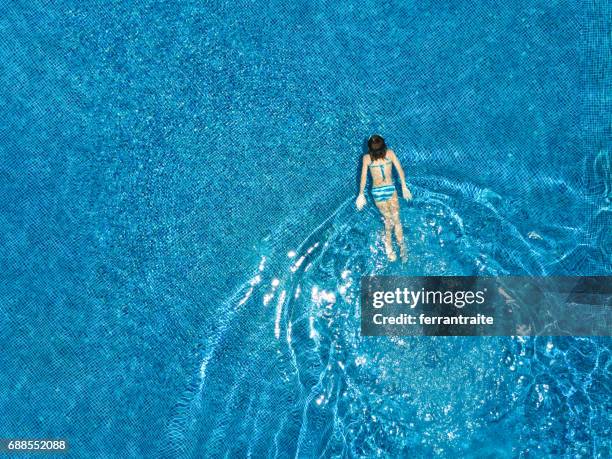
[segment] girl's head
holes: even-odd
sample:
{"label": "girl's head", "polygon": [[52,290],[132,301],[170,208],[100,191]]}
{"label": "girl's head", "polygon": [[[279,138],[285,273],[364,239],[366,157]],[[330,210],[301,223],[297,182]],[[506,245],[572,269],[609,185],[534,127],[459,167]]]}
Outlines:
{"label": "girl's head", "polygon": [[370,155],[372,161],[384,158],[386,154],[387,148],[384,139],[380,135],[374,134],[369,138],[368,143],[368,152]]}

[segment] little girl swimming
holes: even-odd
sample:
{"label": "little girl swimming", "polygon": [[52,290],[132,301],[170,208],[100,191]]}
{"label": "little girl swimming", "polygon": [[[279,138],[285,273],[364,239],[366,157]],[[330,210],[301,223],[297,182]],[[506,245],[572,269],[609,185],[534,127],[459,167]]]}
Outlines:
{"label": "little girl swimming", "polygon": [[367,201],[364,194],[367,178],[367,173],[369,169],[373,181],[372,192],[375,203],[383,217],[385,228],[385,243],[386,253],[390,261],[395,261],[397,257],[392,242],[392,231],[394,228],[397,241],[400,248],[400,257],[404,263],[407,259],[408,255],[405,243],[403,239],[403,230],[399,213],[399,204],[392,173],[394,165],[397,171],[401,182],[403,197],[408,200],[412,199],[412,195],[405,182],[405,175],[400,163],[393,151],[388,149],[383,138],[375,134],[368,139],[368,153],[363,156],[360,190],[356,203],[358,210],[362,210]]}

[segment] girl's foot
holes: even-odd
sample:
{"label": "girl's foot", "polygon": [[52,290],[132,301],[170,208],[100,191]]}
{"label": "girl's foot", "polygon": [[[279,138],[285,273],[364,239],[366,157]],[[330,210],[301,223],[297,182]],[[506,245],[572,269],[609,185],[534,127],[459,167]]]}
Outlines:
{"label": "girl's foot", "polygon": [[394,250],[392,245],[386,245],[386,253],[389,260],[389,261],[394,262],[397,258],[397,256]]}
{"label": "girl's foot", "polygon": [[403,263],[405,263],[408,259],[408,253],[405,245],[401,245],[400,248],[400,256]]}

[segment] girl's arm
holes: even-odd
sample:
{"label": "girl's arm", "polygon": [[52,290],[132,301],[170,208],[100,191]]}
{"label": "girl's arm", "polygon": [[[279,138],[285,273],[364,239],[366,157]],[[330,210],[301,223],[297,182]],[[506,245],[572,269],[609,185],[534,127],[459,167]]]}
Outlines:
{"label": "girl's arm", "polygon": [[404,171],[397,157],[393,151],[389,151],[388,153],[393,164],[396,168],[401,182],[403,197],[408,200],[412,199],[412,195],[406,184]]}
{"label": "girl's arm", "polygon": [[360,185],[360,189],[359,194],[362,195],[364,194],[366,184],[367,180],[368,165],[370,161],[369,155],[363,155],[362,168]]}
{"label": "girl's arm", "polygon": [[356,205],[359,210],[363,209],[367,202],[364,193],[367,180],[368,165],[370,161],[369,155],[363,155],[362,168],[359,194],[356,200]]}

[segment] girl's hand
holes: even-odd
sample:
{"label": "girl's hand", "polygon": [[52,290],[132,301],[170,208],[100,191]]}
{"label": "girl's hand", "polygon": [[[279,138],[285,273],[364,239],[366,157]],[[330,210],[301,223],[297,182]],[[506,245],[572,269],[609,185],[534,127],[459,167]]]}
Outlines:
{"label": "girl's hand", "polygon": [[356,206],[359,211],[361,211],[365,206],[367,202],[365,197],[363,193],[359,194],[356,200]]}
{"label": "girl's hand", "polygon": [[412,195],[410,191],[407,187],[408,186],[404,186],[402,189],[403,193],[403,197],[407,200],[411,200],[412,199]]}

